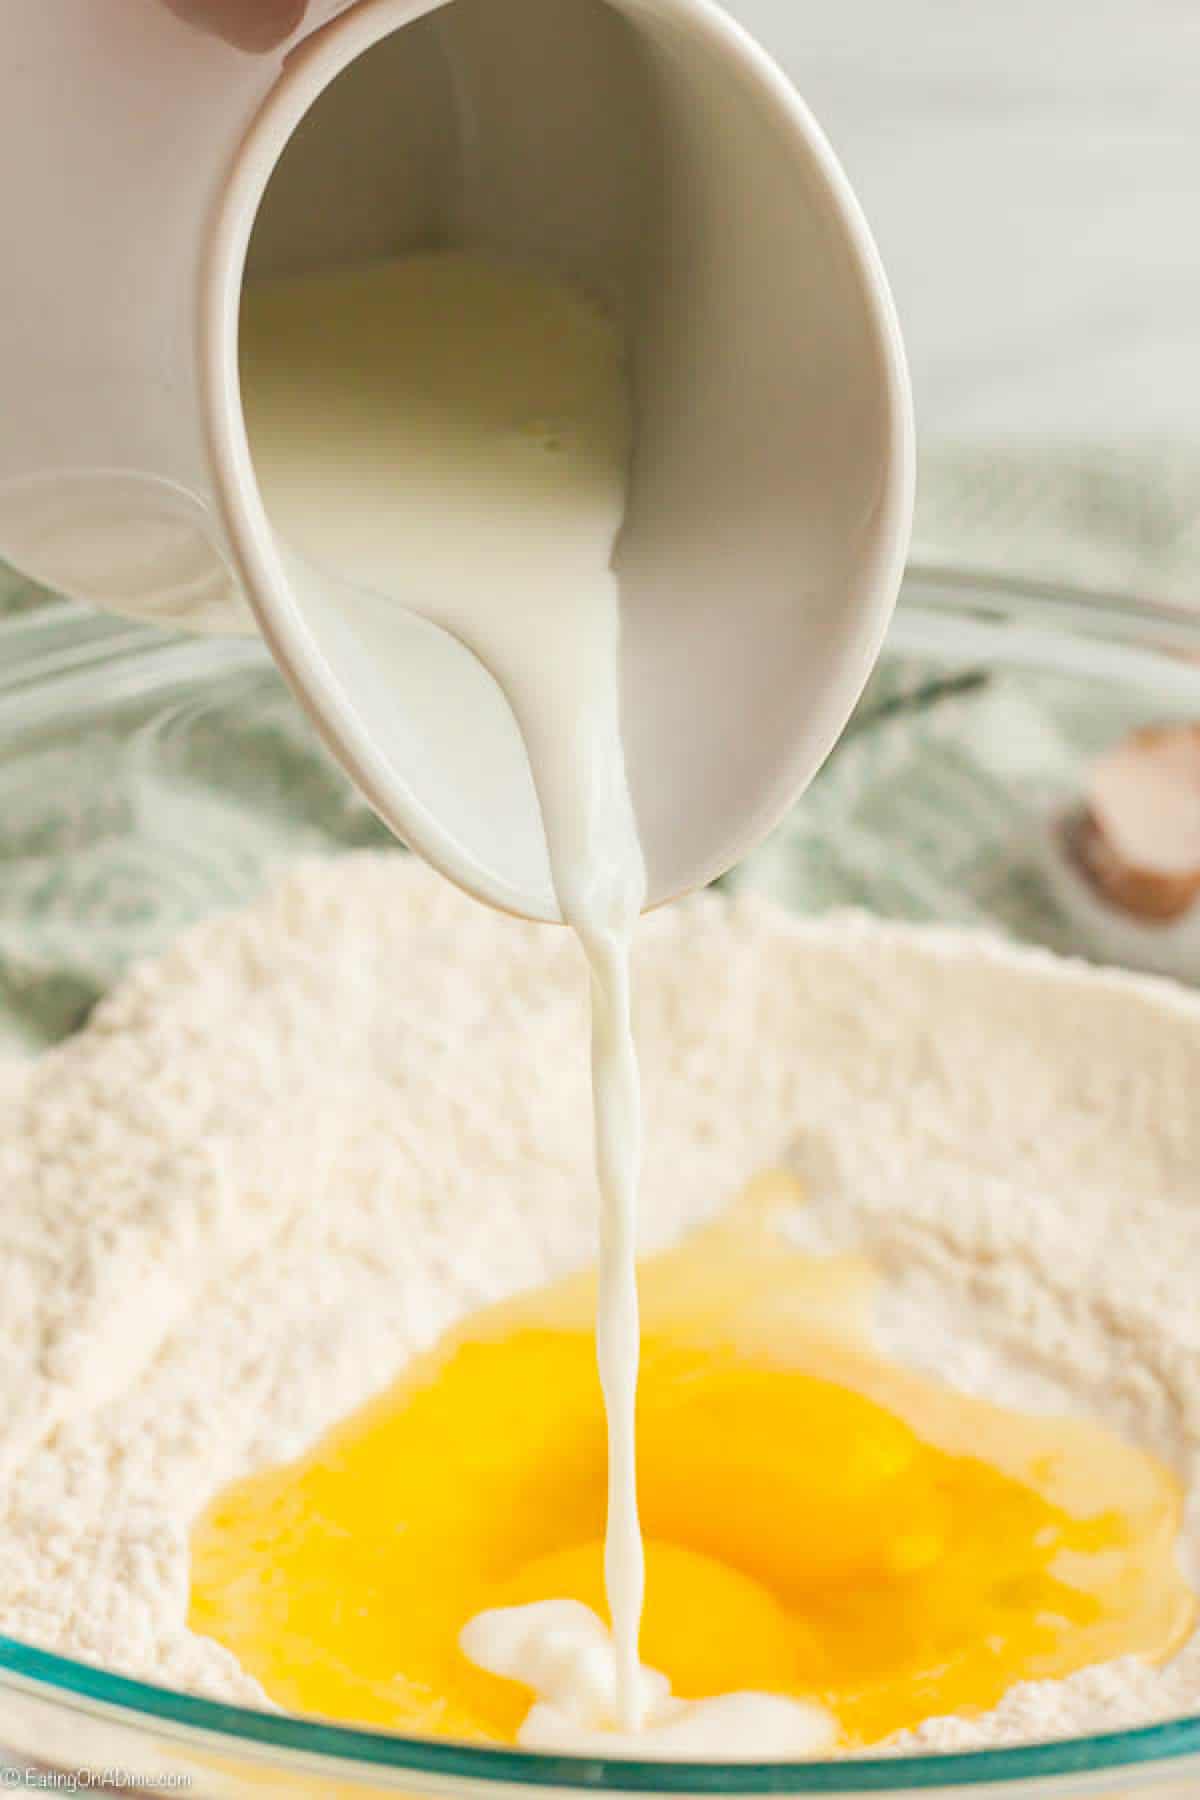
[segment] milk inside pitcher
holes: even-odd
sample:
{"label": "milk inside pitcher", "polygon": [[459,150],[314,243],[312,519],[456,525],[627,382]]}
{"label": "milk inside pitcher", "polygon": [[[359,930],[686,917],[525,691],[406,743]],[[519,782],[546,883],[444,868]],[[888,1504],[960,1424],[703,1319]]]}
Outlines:
{"label": "milk inside pitcher", "polygon": [[[483,669],[466,676],[493,725],[475,762],[489,781],[466,781],[454,723],[431,701],[445,660],[467,654],[414,614],[381,671],[346,630],[337,608],[288,563],[258,494],[239,390],[238,317],[244,284],[266,276],[348,266],[440,246],[484,248],[561,270],[613,309],[627,338],[637,421],[630,503],[620,549],[623,732],[654,902],[706,882],[761,836],[828,753],[876,654],[898,584],[912,503],[912,433],[903,353],[885,281],[865,223],[830,150],[789,83],[740,29],[704,0],[363,0],[273,58],[249,58],[193,34],[144,0],[57,0],[22,21],[22,56],[0,69],[0,99],[12,130],[42,146],[14,206],[0,348],[0,554],[52,589],[187,630],[259,630],[326,740],[399,836],[480,897],[534,917],[556,917],[535,818],[497,814],[495,794],[528,785],[523,748]],[[46,96],[71,92],[73,108],[54,134],[44,132]],[[704,808],[678,806],[687,790],[707,795]]]}

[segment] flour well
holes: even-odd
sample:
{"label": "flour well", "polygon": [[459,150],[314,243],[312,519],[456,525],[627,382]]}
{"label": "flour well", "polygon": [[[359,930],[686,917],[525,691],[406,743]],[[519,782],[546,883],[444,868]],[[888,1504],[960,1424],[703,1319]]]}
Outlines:
{"label": "flour well", "polygon": [[[0,1090],[0,1243],[8,1301],[0,1374],[0,1455],[6,1475],[0,1534],[0,1630],[154,1679],[260,1705],[262,1696],[223,1650],[186,1632],[188,1526],[209,1494],[245,1471],[294,1455],[464,1311],[591,1259],[594,1249],[583,959],[566,933],[496,917],[398,854],[303,867],[254,910],[204,926],[123,983],[83,1032]],[[647,1118],[644,1242],[661,1245],[720,1206],[756,1171],[783,1160],[801,1171],[813,1196],[791,1227],[810,1246],[864,1246],[885,1274],[878,1332],[888,1349],[959,1384],[1028,1410],[1088,1411],[1148,1445],[1200,1487],[1200,1336],[1193,1291],[1200,1260],[1200,1003],[1171,989],[958,935],[840,918],[806,925],[755,902],[702,898],[645,921],[636,956]],[[1140,1722],[1200,1705],[1200,1650],[1191,1645],[1165,1673],[1122,1664],[1015,1690],[989,1719],[930,1722],[910,1742],[955,1747]],[[1192,1503],[1184,1547],[1191,1566],[1200,1558],[1200,1510]]]}

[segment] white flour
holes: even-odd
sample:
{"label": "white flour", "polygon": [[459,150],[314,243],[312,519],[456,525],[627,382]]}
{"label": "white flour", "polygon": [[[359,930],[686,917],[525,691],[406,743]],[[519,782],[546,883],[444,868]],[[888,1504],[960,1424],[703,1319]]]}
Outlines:
{"label": "white flour", "polygon": [[[569,934],[499,918],[403,857],[384,854],[304,867],[256,909],[202,927],[125,982],[78,1037],[8,1082],[0,1097],[0,1259],[5,1281],[5,1331],[0,1342],[0,1630],[124,1670],[231,1699],[262,1700],[225,1651],[185,1631],[189,1521],[215,1488],[259,1465],[294,1454],[466,1308],[554,1275],[594,1254],[584,970]],[[1159,984],[1075,967],[958,934],[836,919],[805,925],[761,904],[705,898],[651,917],[639,935],[638,1016],[648,1114],[644,1241],[659,1244],[709,1213],[756,1171],[785,1159],[808,1177],[813,1201],[793,1222],[806,1244],[865,1244],[887,1275],[879,1332],[892,1350],[971,1389],[1029,1409],[1091,1411],[1168,1458],[1200,1493],[1200,1105],[1200,1002]],[[1164,1674],[1121,1664],[1013,1692],[989,1718],[928,1724],[916,1741],[949,1747],[1122,1725],[1200,1706],[1200,1649],[1193,1645]],[[1189,1513],[1187,1556],[1200,1565],[1200,1502]]]}

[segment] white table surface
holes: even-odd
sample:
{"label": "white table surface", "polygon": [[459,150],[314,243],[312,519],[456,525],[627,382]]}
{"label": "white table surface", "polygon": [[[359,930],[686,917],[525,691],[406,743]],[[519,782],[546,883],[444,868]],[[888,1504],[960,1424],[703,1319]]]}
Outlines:
{"label": "white table surface", "polygon": [[1055,439],[1070,442],[1200,446],[1200,8],[1194,0],[730,0],[729,9],[779,58],[825,127],[860,193],[888,266],[904,324],[914,371],[921,429],[927,440]]}

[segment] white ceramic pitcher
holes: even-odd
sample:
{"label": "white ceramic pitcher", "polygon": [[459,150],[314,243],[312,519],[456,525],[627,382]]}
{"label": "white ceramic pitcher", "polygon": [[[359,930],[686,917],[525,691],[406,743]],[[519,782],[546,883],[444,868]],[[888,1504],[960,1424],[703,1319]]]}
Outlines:
{"label": "white ceramic pitcher", "polygon": [[258,628],[326,740],[398,835],[480,898],[536,917],[557,917],[520,740],[479,670],[479,704],[495,722],[469,762],[435,691],[442,636],[417,618],[388,668],[366,667],[327,603],[286,565],[259,496],[242,414],[238,366],[238,299],[247,277],[358,262],[436,243],[486,246],[553,262],[609,296],[629,327],[638,439],[621,559],[623,724],[653,903],[712,879],[759,839],[813,774],[841,729],[878,650],[899,582],[911,518],[913,453],[908,382],[893,308],[866,225],[828,146],[785,78],[743,32],[706,0],[366,0],[346,11],[327,4],[296,41],[269,58],[248,57],[182,27],[156,0],[37,0],[10,23],[0,64],[0,133],[6,177],[0,291],[0,555],[59,591],[172,625],[221,631]]}

